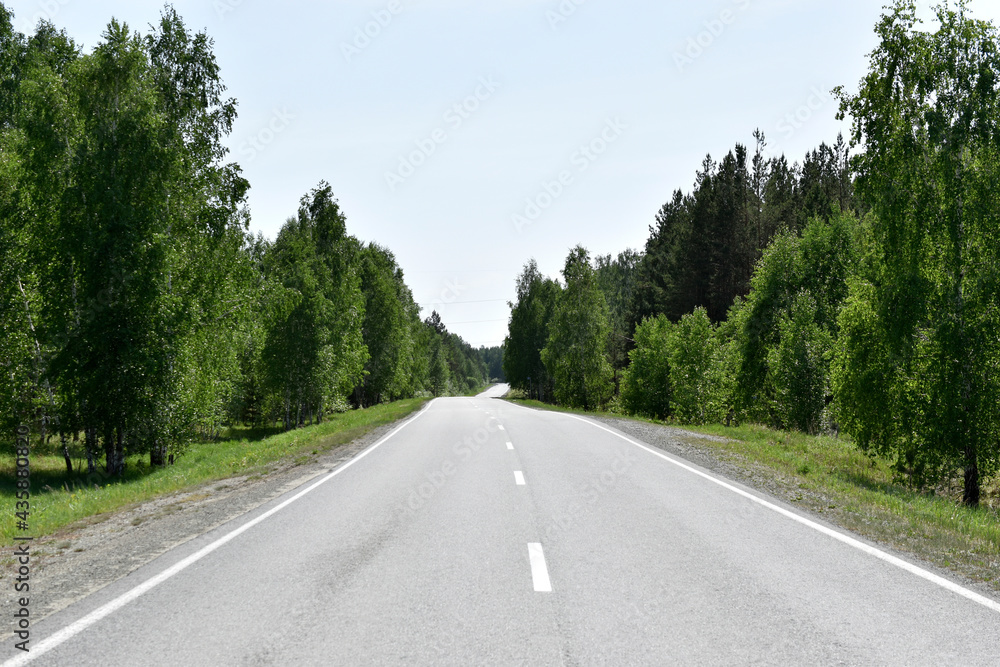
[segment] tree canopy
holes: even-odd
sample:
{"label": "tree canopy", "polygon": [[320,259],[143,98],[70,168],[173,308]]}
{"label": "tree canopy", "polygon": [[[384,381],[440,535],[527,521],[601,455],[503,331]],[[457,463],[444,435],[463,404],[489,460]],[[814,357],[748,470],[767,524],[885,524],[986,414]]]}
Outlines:
{"label": "tree canopy", "polygon": [[108,473],[122,474],[127,456],[148,453],[152,465],[163,465],[195,437],[213,437],[223,424],[282,422],[287,429],[318,421],[331,412],[420,394],[465,393],[481,389],[489,379],[486,351],[474,350],[439,321],[425,323],[391,251],[375,244],[363,245],[347,232],[346,218],[328,182],[310,189],[273,241],[249,235],[248,182],[224,146],[236,118],[236,100],[227,97],[210,36],[188,30],[170,5],[145,36],[113,20],[92,52],[85,55],[67,35],[43,20],[28,38],[13,29],[10,10],[0,7],[0,416],[8,431],[21,422],[35,424],[42,438],[59,433],[68,471],[73,471],[69,442],[82,436],[88,469],[93,472],[102,454]]}
{"label": "tree canopy", "polygon": [[836,388],[843,419],[862,447],[896,458],[899,467],[935,480],[956,464],[964,469],[964,502],[978,505],[982,474],[995,470],[1000,454],[997,436],[1000,432],[1000,304],[1000,251],[996,186],[1000,179],[1000,44],[995,26],[972,18],[965,0],[936,7],[937,31],[921,32],[914,2],[897,0],[876,27],[881,41],[870,57],[870,70],[856,95],[840,90],[841,114],[853,117],[853,142],[865,148],[853,160],[858,189],[875,214],[867,261],[852,282],[848,304],[841,315],[842,341],[838,353]]}

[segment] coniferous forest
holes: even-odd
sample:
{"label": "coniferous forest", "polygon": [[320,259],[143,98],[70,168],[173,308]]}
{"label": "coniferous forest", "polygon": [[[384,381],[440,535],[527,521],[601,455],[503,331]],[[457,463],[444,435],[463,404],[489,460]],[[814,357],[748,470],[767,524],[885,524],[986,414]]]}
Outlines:
{"label": "coniferous forest", "polygon": [[499,369],[499,350],[474,349],[446,329],[435,311],[425,322],[390,249],[354,238],[331,187],[323,181],[304,194],[274,240],[252,235],[246,197],[250,186],[223,144],[236,119],[236,103],[226,92],[208,35],[190,31],[170,6],[144,36],[112,20],[96,49],[85,55],[71,37],[43,20],[32,36],[15,32],[10,11],[0,4],[0,419],[5,432],[27,423],[45,439],[58,438],[71,473],[70,447],[83,448],[90,473],[98,466],[120,475],[127,455],[148,453],[151,465],[161,465],[195,439],[213,436],[224,424],[283,425],[285,430],[320,421],[331,413],[417,395],[463,394],[482,388]]}
{"label": "coniferous forest", "polygon": [[962,479],[964,503],[978,505],[984,479],[996,474],[1000,456],[1000,42],[995,25],[972,18],[964,2],[939,7],[933,32],[920,28],[913,3],[897,0],[875,28],[881,43],[869,57],[869,71],[856,90],[838,87],[839,118],[852,121],[851,137],[820,146],[798,162],[767,156],[766,138],[758,131],[749,146],[738,144],[720,160],[705,157],[690,192],[676,191],[657,214],[644,250],[592,258],[583,246],[570,250],[560,281],[545,277],[531,260],[517,279],[503,367],[512,386],[535,398],[588,409],[601,408],[692,424],[753,422],[811,433],[847,434],[864,452],[891,460],[899,474],[917,487],[956,477]]}

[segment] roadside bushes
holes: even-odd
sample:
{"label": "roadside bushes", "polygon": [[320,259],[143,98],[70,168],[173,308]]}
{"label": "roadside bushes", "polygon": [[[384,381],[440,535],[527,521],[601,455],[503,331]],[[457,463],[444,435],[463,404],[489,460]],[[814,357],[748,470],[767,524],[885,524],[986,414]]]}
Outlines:
{"label": "roadside bushes", "polygon": [[818,323],[816,301],[807,290],[795,295],[789,310],[780,314],[778,322],[778,342],[767,353],[768,378],[773,388],[773,402],[771,409],[777,423],[814,435],[822,430],[827,399],[830,394],[830,365],[833,348],[833,334]]}
{"label": "roadside bushes", "polygon": [[865,224],[852,213],[836,213],[828,219],[813,218],[800,235],[789,231],[778,235],[765,252],[755,271],[747,298],[736,303],[730,312],[728,321],[733,331],[734,410],[741,419],[762,422],[778,428],[792,428],[814,434],[832,427],[830,371],[834,346],[838,335],[837,317],[847,295],[848,279],[856,269],[858,249]]}
{"label": "roadside bushes", "polygon": [[621,405],[627,412],[692,424],[729,421],[732,417],[815,434],[833,427],[831,366],[838,331],[837,317],[846,296],[848,278],[854,270],[859,236],[864,227],[852,213],[837,213],[828,219],[814,218],[800,234],[790,231],[779,234],[765,252],[754,273],[748,297],[737,299],[724,322],[714,326],[704,308],[697,308],[674,324],[664,315],[647,319],[637,327],[634,338],[636,347],[630,353],[631,365],[624,374]]}
{"label": "roadside bushes", "polygon": [[705,308],[697,308],[674,324],[664,315],[646,320],[636,328],[636,348],[630,352],[631,364],[624,374],[622,392],[623,407],[630,412],[660,419],[671,417],[683,422],[699,424],[720,421],[726,416],[727,394],[724,381],[725,355],[726,347],[718,329],[712,324]]}
{"label": "roadside bushes", "polygon": [[705,309],[700,307],[683,317],[673,328],[672,335],[668,336],[666,352],[671,369],[670,376],[673,393],[672,404],[674,415],[680,422],[698,424],[719,422],[724,418],[726,398],[723,391],[723,346],[719,340],[717,328],[712,324]]}
{"label": "roadside bushes", "polygon": [[621,387],[621,404],[627,412],[664,420],[671,414],[670,403],[671,396],[670,367],[667,355],[662,353],[668,346],[668,339],[670,335],[671,323],[665,315],[661,315],[647,319],[637,326],[634,334],[635,348],[629,352],[630,364],[624,371]]}

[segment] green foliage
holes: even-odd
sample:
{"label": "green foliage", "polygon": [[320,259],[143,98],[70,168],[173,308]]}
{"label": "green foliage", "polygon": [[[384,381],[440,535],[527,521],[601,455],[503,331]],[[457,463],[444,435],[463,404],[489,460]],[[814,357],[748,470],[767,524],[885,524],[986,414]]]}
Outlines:
{"label": "green foliage", "polygon": [[504,350],[502,346],[495,346],[493,347],[479,347],[479,353],[481,358],[486,365],[488,376],[490,381],[495,381],[504,382],[506,379],[503,368]]}
{"label": "green foliage", "polygon": [[728,407],[728,390],[725,355],[728,349],[724,335],[710,320],[705,309],[698,308],[673,324],[664,314],[645,321],[637,327],[635,335],[636,347],[630,352],[631,364],[625,373],[622,389],[622,407],[630,413],[661,419],[671,418],[687,424],[701,424],[719,421],[725,418]]}
{"label": "green foliage", "polygon": [[[514,386],[524,390],[540,359],[554,382],[556,400],[571,405],[597,405],[586,377],[604,378],[605,355],[616,372],[623,366],[629,327],[636,329],[621,387],[621,405],[631,412],[684,421],[708,421],[734,417],[813,433],[846,427],[864,451],[892,459],[897,470],[919,485],[963,475],[965,503],[978,504],[982,478],[1000,469],[1000,211],[995,187],[1000,181],[1000,35],[993,25],[970,18],[967,0],[937,6],[935,33],[920,32],[913,1],[895,0],[875,29],[881,40],[857,95],[838,90],[841,117],[853,116],[851,143],[824,144],[791,167],[784,157],[765,158],[765,140],[758,131],[753,155],[740,145],[718,162],[705,158],[690,195],[678,190],[658,213],[643,254],[598,258],[597,284],[604,301],[590,300],[586,252],[576,248],[567,263],[567,284],[551,311],[542,295],[547,285],[532,262],[519,280],[506,347],[505,369]],[[593,342],[609,332],[604,355],[595,354]],[[622,326],[621,303],[630,302],[628,326]],[[849,160],[850,148],[864,150]]]}
{"label": "green foliage", "polygon": [[411,359],[410,370],[411,381],[415,392],[419,394],[429,391],[431,385],[430,374],[431,351],[434,338],[434,334],[419,317],[419,306],[415,306],[411,315],[410,327],[411,335],[415,345],[414,352]]}
{"label": "green foliage", "polygon": [[286,429],[304,424],[306,420],[321,419],[325,412],[343,410],[349,395],[361,379],[368,353],[362,338],[361,323],[364,316],[364,297],[352,264],[358,252],[356,240],[346,235],[346,222],[328,184],[322,182],[301,200],[298,216],[286,222],[266,259],[268,271],[283,287],[277,321],[268,333],[262,354],[267,388],[281,407]]}
{"label": "green foliage", "polygon": [[756,149],[751,156],[745,146],[739,144],[718,163],[707,157],[697,175],[693,193],[686,195],[679,189],[661,209],[637,267],[631,307],[631,322],[638,322],[647,317],[665,313],[673,322],[700,305],[706,308],[713,323],[722,321],[737,297],[747,295],[755,265],[776,234],[782,231],[793,233],[800,231],[813,215],[828,219],[836,209],[847,211],[854,206],[853,187],[847,163],[847,149],[841,137],[832,147],[825,144],[806,155],[804,163],[789,166],[785,157],[765,158],[766,140],[759,131],[755,133]]}
{"label": "green foliage", "polygon": [[[814,396],[789,390],[790,385],[807,382],[804,377],[793,381],[790,365],[794,348],[805,343],[794,338],[806,332],[805,310],[811,313],[812,324],[807,326],[824,340],[834,340],[837,334],[837,315],[846,296],[848,279],[855,267],[859,244],[860,227],[853,213],[837,213],[828,219],[812,218],[801,234],[786,231],[778,235],[766,250],[751,280],[751,289],[745,301],[730,311],[729,320],[733,327],[735,354],[735,406],[739,414],[777,427],[818,428],[819,418],[790,421],[790,415],[813,415],[818,402],[825,405],[829,390],[819,400]],[[796,365],[803,374],[807,368],[826,371],[828,364],[816,364]],[[814,387],[828,387],[828,382],[816,378]],[[780,371],[773,366],[779,360],[785,365]],[[797,299],[801,301],[798,314],[794,313]]]}
{"label": "green foliage", "polygon": [[[30,367],[30,391],[43,433],[49,424],[65,434],[84,431],[92,456],[99,436],[103,440],[108,470],[120,473],[126,453],[151,451],[155,461],[169,447],[180,449],[198,429],[216,428],[239,384],[235,335],[249,310],[240,290],[248,274],[243,258],[246,184],[234,166],[221,164],[226,152],[222,144],[235,114],[235,101],[222,99],[223,90],[207,36],[188,34],[176,13],[168,8],[158,29],[144,39],[113,20],[94,52],[84,56],[67,36],[43,21],[30,39],[23,40],[14,70],[16,87],[2,123],[5,168],[17,164],[17,200],[3,200],[4,249],[18,248],[11,290],[3,295],[4,309],[18,304],[25,315],[11,341],[31,353],[31,364],[14,356],[16,386]],[[16,51],[4,36],[4,56]]]}
{"label": "green foliage", "polygon": [[510,304],[511,312],[507,335],[504,345],[503,370],[507,380],[513,388],[524,391],[531,397],[546,399],[552,396],[552,379],[541,357],[541,352],[548,342],[549,326],[561,289],[558,283],[542,276],[534,259],[526,264],[516,283],[517,302]]}
{"label": "green foliage", "polygon": [[604,404],[611,398],[613,389],[612,370],[606,355],[607,341],[610,331],[608,308],[603,294],[598,287],[594,269],[590,262],[589,255],[583,247],[578,246],[569,253],[563,273],[567,288],[560,294],[550,322],[548,340],[540,355],[546,369],[553,379],[555,397],[561,403],[572,407],[595,408]]}
{"label": "green foliage", "polygon": [[67,35],[44,21],[28,39],[12,30],[10,11],[0,7],[0,424],[32,423],[43,437],[58,431],[67,468],[72,468],[68,439],[82,434],[88,467],[92,473],[102,448],[108,473],[122,475],[126,457],[146,454],[158,465],[198,436],[218,433],[224,423],[243,420],[262,426],[280,417],[288,429],[347,408],[351,396],[360,406],[422,392],[429,388],[432,352],[439,348],[448,391],[471,392],[486,382],[487,370],[481,355],[452,334],[428,331],[391,253],[374,245],[365,247],[346,233],[346,221],[326,182],[311,191],[274,242],[248,236],[247,183],[236,164],[226,162],[225,142],[236,118],[236,101],[227,97],[209,36],[189,31],[169,5],[145,37],[113,20],[92,53],[84,54]]}
{"label": "green foliage", "polygon": [[[25,422],[33,412],[33,389],[38,383],[38,359],[33,343],[37,340],[32,333],[32,313],[37,317],[37,287],[27,256],[27,234],[25,228],[3,223],[0,227],[0,427],[9,433],[19,424]],[[17,185],[19,181],[19,164],[15,156],[0,144],[0,220],[13,220],[17,209]],[[6,138],[0,134],[0,143]]]}
{"label": "green foliage", "polygon": [[424,323],[425,335],[428,342],[428,388],[435,396],[452,395],[463,395],[475,393],[484,388],[489,379],[487,366],[478,350],[474,349],[458,336],[448,332],[438,313],[434,310]]}
{"label": "green foliage", "polygon": [[12,23],[13,15],[4,5],[0,3],[0,130],[6,129],[12,121],[15,107],[18,88],[20,84],[21,72],[24,65],[25,40],[23,35],[14,30]]}
{"label": "green foliage", "polygon": [[657,419],[666,419],[671,413],[670,365],[665,351],[668,347],[672,324],[664,314],[644,321],[636,327],[634,335],[635,346],[629,353],[630,364],[624,371],[621,388],[621,402],[624,409],[630,413]]}
{"label": "green foliage", "polygon": [[410,293],[403,280],[402,270],[398,267],[391,252],[374,244],[370,244],[361,250],[358,258],[360,281],[365,300],[362,333],[369,357],[365,365],[365,376],[354,392],[354,401],[361,406],[371,405],[413,394],[414,388],[410,371],[414,347],[411,324],[411,317],[416,307]]}
{"label": "green foliage", "polygon": [[[885,324],[877,310],[877,293],[874,284],[859,275],[851,280],[849,294],[839,318],[840,334],[832,367],[833,390],[837,400],[839,418],[861,448],[883,456],[895,455],[896,439],[892,433],[898,428],[911,429],[913,424],[906,423],[896,427],[895,419],[886,419],[887,414],[910,421],[911,412],[905,409],[907,383],[888,380],[896,374],[899,360],[893,358],[892,342]],[[914,462],[914,452],[903,450],[901,459]]]}
{"label": "green foliage", "polygon": [[777,324],[778,344],[768,350],[767,360],[769,380],[773,390],[773,412],[784,428],[793,428],[812,435],[820,433],[827,398],[830,394],[829,383],[829,368],[833,345],[833,337],[830,331],[821,325],[816,300],[809,291],[803,290],[794,297],[788,311],[780,314]]}
{"label": "green foliage", "polygon": [[[836,385],[841,416],[864,449],[891,457],[918,482],[937,479],[959,468],[964,472],[966,504],[979,504],[981,476],[994,472],[1000,462],[1000,375],[997,371],[1000,354],[998,292],[1000,273],[996,187],[1000,173],[1000,38],[994,25],[970,18],[967,1],[937,7],[937,32],[918,31],[913,2],[897,0],[876,27],[882,42],[872,54],[870,70],[856,95],[841,94],[841,115],[853,116],[853,142],[866,148],[854,161],[859,191],[874,212],[871,256],[855,282],[841,322],[844,332],[838,353]],[[880,399],[883,414],[873,414],[871,401]]]}
{"label": "green foliage", "polygon": [[631,338],[633,331],[633,324],[630,318],[636,278],[641,255],[632,249],[620,253],[615,259],[611,255],[599,256],[595,259],[597,283],[608,305],[610,329],[607,346],[607,355],[614,374],[615,393],[618,393],[621,373],[629,363],[628,353],[631,348]]}
{"label": "green foliage", "polygon": [[699,424],[721,421],[725,416],[725,398],[722,391],[722,350],[716,330],[704,308],[698,308],[683,317],[666,336],[667,347],[664,351],[670,371],[671,397],[671,412],[676,419],[684,423]]}
{"label": "green foliage", "polygon": [[[20,190],[24,179],[23,168],[18,149],[18,134],[13,127],[16,96],[23,66],[25,45],[24,37],[13,29],[11,13],[0,3],[0,428],[9,433],[32,413],[32,388],[38,379],[29,321],[33,303],[37,314],[37,299],[30,298],[34,293],[34,274],[28,261],[30,236],[20,220],[21,197]],[[22,292],[26,282],[31,293]]]}
{"label": "green foliage", "polygon": [[435,338],[435,342],[431,351],[430,374],[430,388],[434,396],[440,396],[450,394],[452,390],[451,377],[447,356],[447,349],[439,338]]}
{"label": "green foliage", "polygon": [[487,366],[477,351],[456,334],[448,333],[443,339],[444,347],[448,350],[449,374],[451,392],[460,395],[475,393],[484,388],[489,379]]}

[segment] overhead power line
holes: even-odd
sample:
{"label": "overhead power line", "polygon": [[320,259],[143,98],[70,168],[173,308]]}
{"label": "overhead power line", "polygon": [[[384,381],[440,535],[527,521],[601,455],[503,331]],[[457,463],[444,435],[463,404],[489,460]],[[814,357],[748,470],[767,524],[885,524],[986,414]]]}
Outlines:
{"label": "overhead power line", "polygon": [[449,325],[467,324],[476,323],[483,323],[504,322],[508,321],[506,317],[501,319],[483,320],[475,321],[453,322],[447,322],[444,324]]}
{"label": "overhead power line", "polygon": [[489,303],[492,302],[505,302],[509,299],[488,299],[486,300],[479,300],[459,301],[441,302],[438,300],[434,300],[430,303],[437,303],[439,302],[444,306],[459,304]]}

